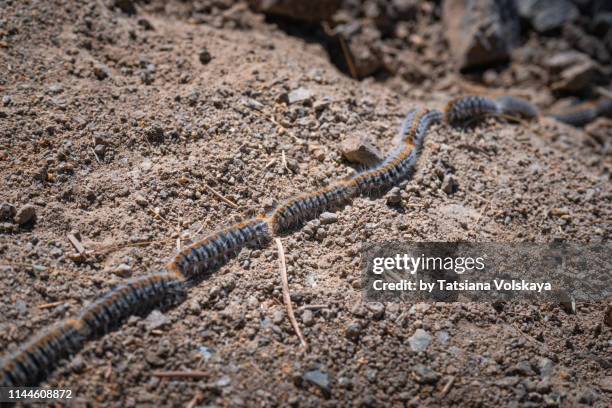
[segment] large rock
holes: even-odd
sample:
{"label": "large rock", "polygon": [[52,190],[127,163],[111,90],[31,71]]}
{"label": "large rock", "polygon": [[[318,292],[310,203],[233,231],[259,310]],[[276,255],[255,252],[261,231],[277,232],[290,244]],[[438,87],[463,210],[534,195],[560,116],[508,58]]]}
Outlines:
{"label": "large rock", "polygon": [[297,0],[249,0],[249,3],[254,10],[267,14],[291,18],[308,22],[318,22],[329,19],[339,8],[341,0],[311,0],[307,1]]}
{"label": "large rock", "polygon": [[463,69],[472,67],[489,65],[509,59],[511,50],[518,45],[520,30],[520,24],[513,0],[445,0],[443,7],[443,20],[450,49],[459,67]]}
{"label": "large rock", "polygon": [[555,30],[562,28],[564,24],[573,21],[579,16],[579,12],[576,6],[570,0],[517,0],[517,5],[519,14],[530,22],[534,29],[540,32],[545,32]]}

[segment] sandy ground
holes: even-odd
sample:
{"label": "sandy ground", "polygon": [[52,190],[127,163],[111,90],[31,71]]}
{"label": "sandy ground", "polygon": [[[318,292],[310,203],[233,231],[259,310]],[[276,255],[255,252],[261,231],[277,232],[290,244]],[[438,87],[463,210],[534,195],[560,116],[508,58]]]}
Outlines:
{"label": "sandy ground", "polygon": [[[131,318],[120,329],[93,343],[51,375],[45,386],[73,388],[77,405],[132,406],[140,405],[296,406],[378,405],[473,406],[611,406],[612,400],[611,329],[603,324],[605,303],[578,304],[577,314],[568,314],[556,305],[508,304],[501,312],[486,304],[387,304],[382,307],[363,303],[360,288],[360,250],[363,243],[390,240],[424,241],[461,240],[491,242],[608,242],[612,228],[611,160],[585,132],[546,119],[527,125],[490,119],[479,125],[459,130],[439,125],[429,134],[415,179],[401,186],[401,204],[390,206],[384,198],[357,200],[328,225],[315,221],[284,239],[291,294],[310,351],[303,352],[284,312],[276,249],[248,250],[191,291],[184,303],[166,312]],[[417,106],[441,107],[462,88],[452,84],[429,89],[398,82],[352,81],[330,64],[323,46],[292,37],[254,17],[251,30],[216,28],[162,15],[145,15],[153,30],[137,19],[113,12],[94,0],[71,6],[56,2],[7,3],[3,31],[17,30],[0,50],[0,135],[1,201],[18,207],[33,204],[37,219],[23,226],[4,221],[0,238],[0,348],[6,353],[51,323],[72,315],[98,295],[128,278],[160,269],[180,246],[213,229],[272,208],[278,201],[356,171],[341,160],[339,145],[349,134],[367,132],[383,150],[388,150],[405,111]],[[313,103],[285,105],[280,96],[300,86],[313,92]],[[155,376],[158,370],[202,370],[207,374],[197,379],[169,380]],[[418,328],[432,335],[431,345],[423,352],[412,352],[408,342]],[[77,232],[94,255],[78,260],[66,235]],[[459,189],[449,196],[440,188],[445,174],[453,174]],[[200,55],[206,49],[213,59],[203,64]],[[213,189],[237,206],[219,200]]]}

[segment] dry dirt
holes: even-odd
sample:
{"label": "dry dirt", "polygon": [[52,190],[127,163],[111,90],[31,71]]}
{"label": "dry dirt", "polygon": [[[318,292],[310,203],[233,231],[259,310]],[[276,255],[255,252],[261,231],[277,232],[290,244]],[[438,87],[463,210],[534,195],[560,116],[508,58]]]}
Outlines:
{"label": "dry dirt", "polygon": [[[501,312],[486,304],[387,304],[382,307],[361,302],[359,249],[365,242],[388,241],[608,242],[612,230],[611,157],[583,131],[546,119],[526,125],[491,119],[463,130],[438,125],[430,132],[415,178],[401,187],[401,204],[389,206],[384,198],[360,198],[337,214],[337,220],[325,225],[315,221],[284,239],[292,300],[310,351],[303,352],[285,314],[275,246],[246,251],[188,293],[187,301],[167,312],[132,318],[118,330],[88,345],[75,357],[53,373],[44,386],[73,388],[76,406],[183,406],[191,402],[201,406],[327,406],[346,405],[369,406],[539,406],[612,405],[612,329],[604,324],[605,303],[578,304],[576,314],[568,314],[556,305],[508,304]],[[457,83],[416,87],[395,79],[354,81],[335,69],[321,45],[290,36],[257,16],[247,14],[250,29],[216,28],[170,15],[141,13],[133,18],[109,9],[96,0],[77,3],[4,1],[1,30],[8,34],[0,49],[0,108],[1,202],[35,206],[36,220],[21,226],[4,221],[0,235],[0,347],[4,355],[49,324],[76,314],[81,307],[123,280],[161,269],[177,248],[214,228],[271,209],[278,201],[356,171],[340,159],[339,143],[354,132],[368,132],[382,150],[388,150],[405,111],[416,106],[442,107],[448,99],[464,92]],[[285,105],[279,96],[300,86],[313,92],[313,104]],[[207,374],[200,379],[167,380],[153,375],[160,370],[202,370]],[[430,333],[433,340],[425,352],[412,352],[408,342],[418,328]],[[66,234],[78,232],[84,245],[96,253],[78,261]],[[445,174],[452,174],[459,187],[451,196],[440,188]],[[217,198],[212,189],[236,204],[236,208]]]}

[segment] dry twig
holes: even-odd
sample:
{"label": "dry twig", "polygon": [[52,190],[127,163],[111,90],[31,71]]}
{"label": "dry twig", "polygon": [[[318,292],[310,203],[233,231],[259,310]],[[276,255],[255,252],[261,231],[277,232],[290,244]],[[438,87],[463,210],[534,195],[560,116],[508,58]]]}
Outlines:
{"label": "dry twig", "polygon": [[211,187],[205,184],[203,184],[205,188],[213,194],[219,199],[232,207],[236,209],[239,208],[237,204],[228,199]]}
{"label": "dry twig", "polygon": [[302,333],[295,318],[293,308],[291,302],[289,291],[287,274],[284,250],[280,238],[275,238],[276,245],[277,245],[279,261],[279,268],[281,276],[282,283],[283,297],[289,319],[298,337],[303,348],[306,350],[308,349],[308,345],[302,334]]}

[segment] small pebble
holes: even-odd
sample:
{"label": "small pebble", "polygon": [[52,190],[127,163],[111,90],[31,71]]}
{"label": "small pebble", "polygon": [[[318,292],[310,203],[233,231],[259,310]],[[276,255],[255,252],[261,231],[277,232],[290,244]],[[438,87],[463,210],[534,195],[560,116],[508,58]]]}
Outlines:
{"label": "small pebble", "polygon": [[393,187],[385,196],[387,204],[392,206],[395,205],[399,204],[401,201],[401,191],[399,187]]}
{"label": "small pebble", "polygon": [[5,221],[13,221],[14,218],[16,214],[16,208],[11,204],[7,203],[4,203],[0,204],[0,220]]}
{"label": "small pebble", "polygon": [[312,326],[314,323],[314,319],[312,311],[311,311],[307,309],[303,311],[301,316],[303,324],[308,327]]}
{"label": "small pebble", "polygon": [[413,351],[420,352],[426,350],[432,341],[432,337],[430,333],[422,329],[417,329],[413,335],[408,339],[410,346]]}
{"label": "small pebble", "polygon": [[113,273],[118,276],[126,278],[132,275],[132,268],[128,265],[124,263],[117,266],[117,267],[113,269]]}
{"label": "small pebble", "polygon": [[16,214],[14,220],[18,225],[23,225],[28,223],[31,221],[35,220],[36,216],[36,208],[30,204],[26,204],[19,209]]}
{"label": "small pebble", "polygon": [[421,384],[433,384],[437,383],[439,376],[435,371],[428,367],[421,364],[419,364],[413,367],[413,373],[417,382]]}
{"label": "small pebble", "polygon": [[338,217],[335,213],[327,212],[323,212],[319,217],[321,224],[325,225],[335,223],[338,221]]}
{"label": "small pebble", "polygon": [[203,64],[205,65],[209,63],[212,59],[212,57],[209,51],[205,48],[199,53],[199,61]]}

